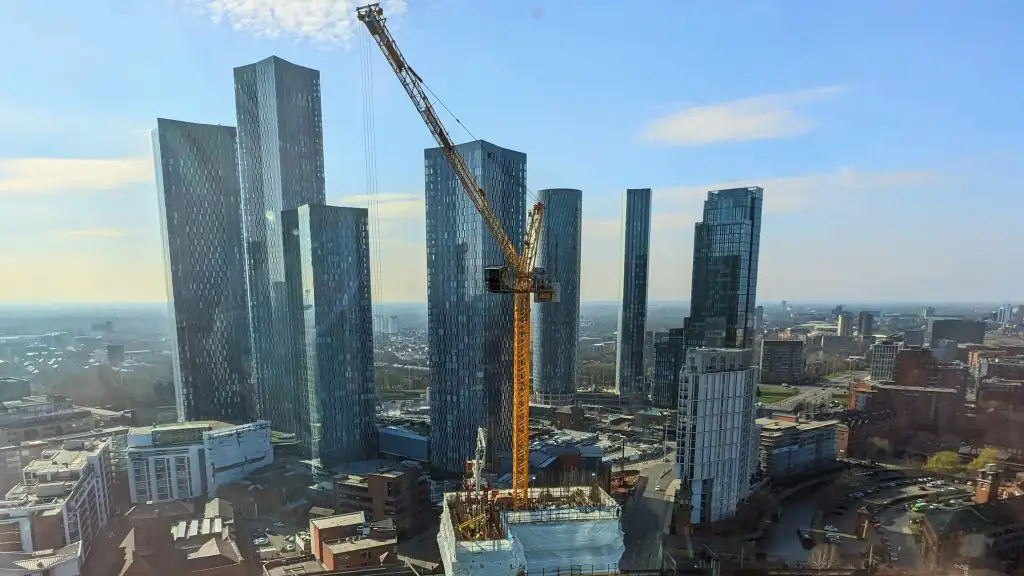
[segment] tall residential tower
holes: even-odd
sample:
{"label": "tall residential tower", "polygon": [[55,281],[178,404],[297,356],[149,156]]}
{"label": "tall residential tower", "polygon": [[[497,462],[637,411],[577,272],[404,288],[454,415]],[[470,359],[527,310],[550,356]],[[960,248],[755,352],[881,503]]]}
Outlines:
{"label": "tall residential tower", "polygon": [[318,205],[305,205],[281,213],[285,233],[283,243],[290,308],[299,312],[293,315],[291,336],[295,373],[296,391],[291,401],[296,407],[296,432],[299,441],[314,463],[314,467],[327,468],[339,463],[372,459],[377,456],[376,401],[374,377],[369,240],[366,209]]}
{"label": "tall residential tower", "polygon": [[247,320],[244,262],[239,204],[240,194],[236,162],[236,136],[234,127],[197,124],[159,118],[152,134],[170,313],[173,329],[173,367],[179,420],[218,420],[239,423],[252,419],[249,386]]}
{"label": "tall residential tower", "polygon": [[[513,295],[487,292],[484,280],[484,267],[505,264],[504,256],[439,148],[425,149],[425,197],[428,291],[428,319],[431,463],[436,472],[463,473],[466,460],[473,457],[478,426],[488,427],[488,450],[499,453],[511,451],[511,428]],[[525,227],[526,155],[479,140],[457,146],[511,241],[520,251]]]}
{"label": "tall residential tower", "polygon": [[302,204],[325,204],[320,81],[319,71],[292,64],[275,56],[253,64],[236,68],[234,74],[238,136],[238,155],[246,262],[250,331],[258,416],[270,420],[275,430],[296,432],[299,408],[294,400],[293,362],[289,330],[291,323],[287,292],[281,221],[282,211],[296,208]]}
{"label": "tall residential tower", "polygon": [[623,244],[623,271],[621,295],[621,306],[618,319],[616,374],[616,388],[621,398],[633,401],[639,400],[645,393],[645,331],[647,310],[651,209],[651,189],[627,189],[624,197]]}
{"label": "tall residential tower", "polygon": [[532,308],[533,334],[532,381],[531,392],[534,400],[542,404],[561,406],[572,404],[575,397],[579,332],[582,202],[582,191],[573,189],[545,189],[537,192],[538,200],[544,203],[544,209],[537,266],[545,269],[556,288],[556,301],[543,304],[535,304]]}

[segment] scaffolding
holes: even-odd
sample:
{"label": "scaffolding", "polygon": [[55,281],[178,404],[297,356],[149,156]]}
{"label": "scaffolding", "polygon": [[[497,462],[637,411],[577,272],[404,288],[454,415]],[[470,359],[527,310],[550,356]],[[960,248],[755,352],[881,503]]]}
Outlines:
{"label": "scaffolding", "polygon": [[624,550],[623,537],[620,521],[621,509],[614,499],[598,486],[562,486],[547,488],[531,488],[528,492],[529,508],[514,510],[511,490],[469,491],[445,494],[438,542],[446,575],[451,576],[474,576],[553,572],[587,566],[593,574],[614,574]]}

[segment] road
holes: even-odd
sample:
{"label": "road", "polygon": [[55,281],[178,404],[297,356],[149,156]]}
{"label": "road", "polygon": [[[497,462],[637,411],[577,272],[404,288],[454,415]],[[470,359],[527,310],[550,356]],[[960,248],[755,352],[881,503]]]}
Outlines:
{"label": "road", "polygon": [[795,405],[802,402],[806,405],[810,405],[824,402],[828,402],[831,398],[832,390],[827,388],[815,387],[794,387],[797,392],[795,395],[770,405],[773,408],[788,410],[792,410]]}
{"label": "road", "polygon": [[[655,461],[640,468],[642,476],[638,479],[634,495],[623,505],[622,524],[624,534],[625,552],[619,564],[620,570],[657,569],[661,567],[661,550],[662,534],[672,506],[670,491],[670,484],[674,478],[672,462]],[[656,486],[662,486],[661,492],[656,490]]]}

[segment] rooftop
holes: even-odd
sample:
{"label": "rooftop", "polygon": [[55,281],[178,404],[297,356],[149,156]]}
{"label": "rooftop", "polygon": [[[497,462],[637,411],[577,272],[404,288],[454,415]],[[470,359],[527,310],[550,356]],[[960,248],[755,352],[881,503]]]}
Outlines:
{"label": "rooftop", "polygon": [[32,482],[18,484],[6,494],[5,502],[0,502],[0,506],[9,507],[61,505],[78,484],[89,463],[89,459],[99,456],[109,445],[105,442],[73,440],[64,442],[64,449],[44,450],[41,458],[33,461],[23,468],[23,473]]}
{"label": "rooftop", "polygon": [[77,562],[81,552],[81,542],[77,542],[59,549],[48,549],[25,553],[15,552],[0,553],[0,574],[5,573],[23,574],[47,571],[67,562]]}
{"label": "rooftop", "polygon": [[310,519],[310,524],[319,530],[323,530],[331,528],[346,526],[358,526],[364,524],[366,520],[364,512],[356,512],[321,518]]}
{"label": "rooftop", "polygon": [[777,431],[781,432],[789,430],[808,431],[838,425],[840,420],[794,422],[765,418],[759,418],[755,421],[762,431]]}
{"label": "rooftop", "polygon": [[214,430],[234,426],[226,422],[216,421],[196,421],[194,422],[179,422],[164,424],[159,424],[150,426],[132,427],[129,432],[130,435],[147,435],[156,432],[166,432],[192,430]]}
{"label": "rooftop", "polygon": [[927,519],[938,534],[955,534],[961,532],[968,534],[988,533],[1010,526],[1020,525],[1024,516],[1024,497],[1012,497],[991,502],[969,506],[953,510],[932,510],[927,513]]}
{"label": "rooftop", "polygon": [[397,537],[384,538],[362,537],[353,537],[331,542],[324,542],[331,554],[342,554],[384,546],[393,546],[397,544]]}

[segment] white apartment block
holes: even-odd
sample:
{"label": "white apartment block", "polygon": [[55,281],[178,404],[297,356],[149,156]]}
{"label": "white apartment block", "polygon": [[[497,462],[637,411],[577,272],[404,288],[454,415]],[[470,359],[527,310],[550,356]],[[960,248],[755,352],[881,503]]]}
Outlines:
{"label": "white apartment block", "polygon": [[258,421],[253,423],[236,426],[220,422],[190,422],[134,428],[129,432],[127,449],[129,492],[132,503],[160,502],[208,496],[212,497],[219,486],[240,480],[253,471],[273,462],[273,451],[270,440],[270,422]]}
{"label": "white apartment block", "polygon": [[681,481],[677,502],[689,504],[692,524],[724,520],[734,515],[739,504],[749,495],[751,480],[757,469],[758,455],[758,431],[755,424],[758,369],[754,353],[749,349],[696,348],[688,350],[680,379],[677,430],[676,472]]}

